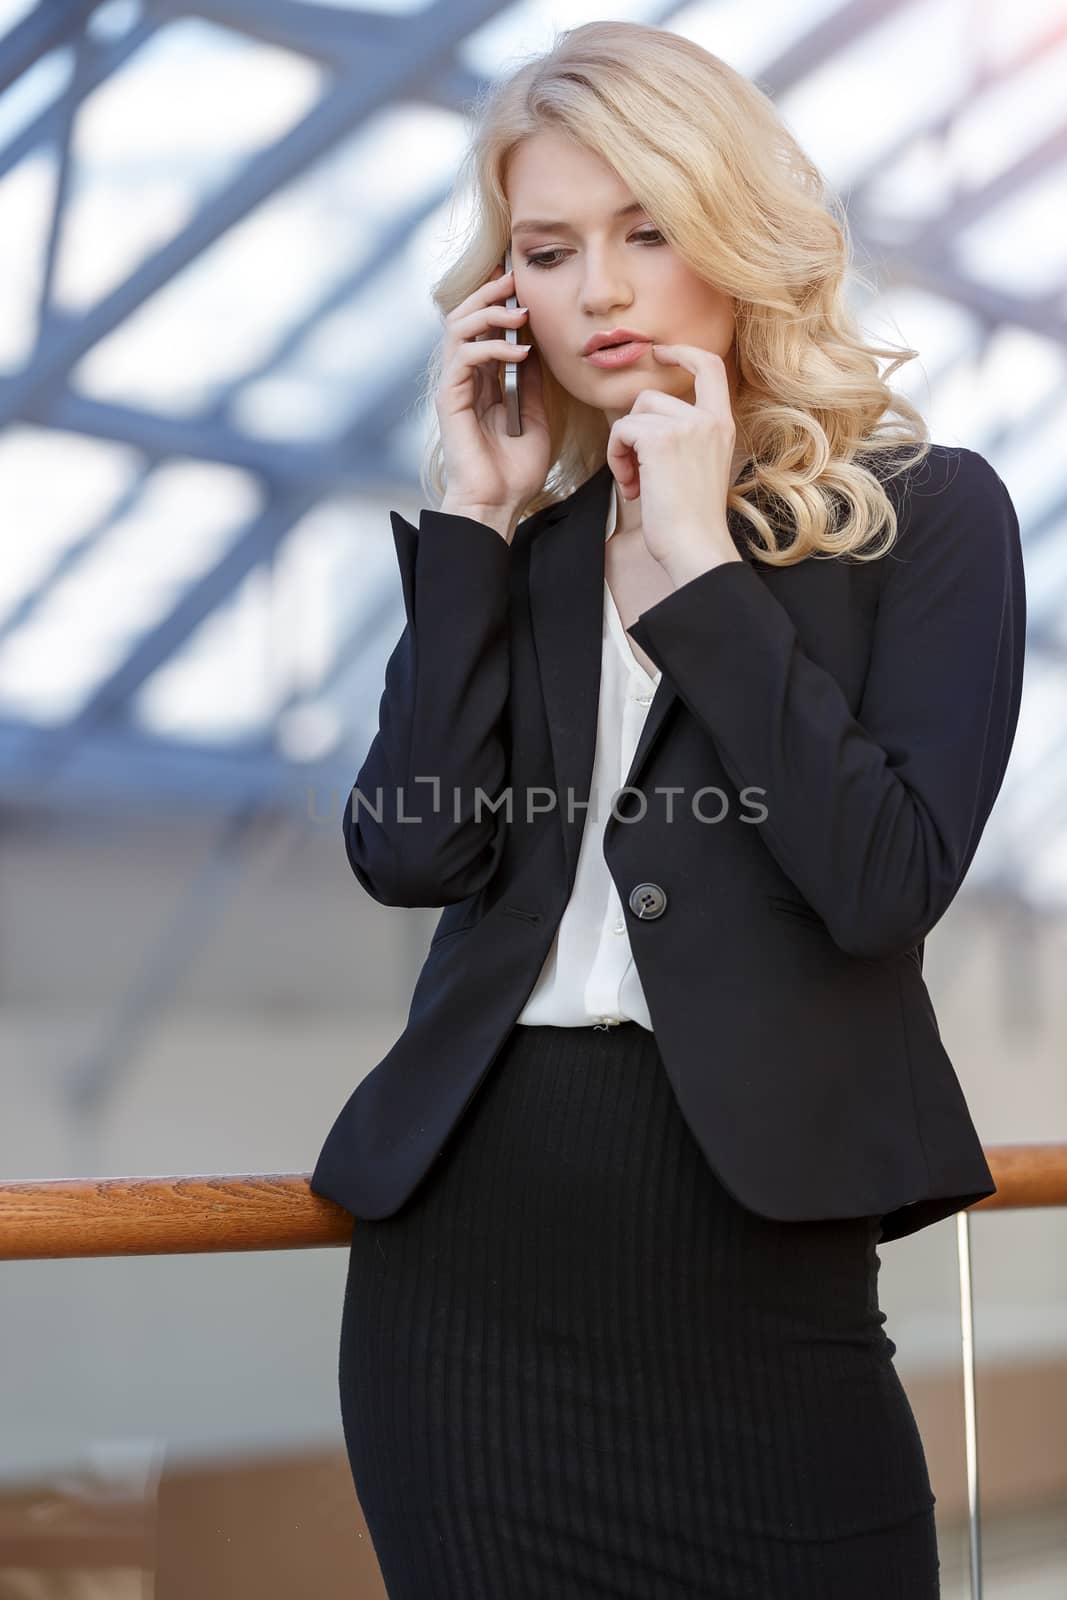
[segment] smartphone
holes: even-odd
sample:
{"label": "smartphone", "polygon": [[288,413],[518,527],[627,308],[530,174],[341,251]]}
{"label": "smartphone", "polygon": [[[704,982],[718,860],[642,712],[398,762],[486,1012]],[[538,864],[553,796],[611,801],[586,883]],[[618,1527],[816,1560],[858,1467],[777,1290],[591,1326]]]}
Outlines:
{"label": "smartphone", "polygon": [[[518,369],[520,362],[506,360],[503,364],[503,377],[507,432],[510,437],[522,435]],[[518,327],[506,327],[505,338],[509,344],[516,344],[520,341]],[[510,243],[505,252],[503,272],[510,272],[512,263]],[[517,308],[519,304],[518,297],[513,288],[506,301],[508,308]]]}

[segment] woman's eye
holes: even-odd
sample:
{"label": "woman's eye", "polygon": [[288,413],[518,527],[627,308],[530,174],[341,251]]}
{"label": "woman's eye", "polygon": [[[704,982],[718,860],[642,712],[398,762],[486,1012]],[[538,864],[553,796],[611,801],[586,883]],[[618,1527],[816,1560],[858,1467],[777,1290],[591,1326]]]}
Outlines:
{"label": "woman's eye", "polygon": [[[564,253],[560,249],[556,249],[535,254],[525,256],[526,266],[538,267],[550,269],[558,263],[549,258],[558,257]],[[632,238],[648,244],[658,244],[664,242],[663,236],[657,228],[646,228],[634,234]]]}

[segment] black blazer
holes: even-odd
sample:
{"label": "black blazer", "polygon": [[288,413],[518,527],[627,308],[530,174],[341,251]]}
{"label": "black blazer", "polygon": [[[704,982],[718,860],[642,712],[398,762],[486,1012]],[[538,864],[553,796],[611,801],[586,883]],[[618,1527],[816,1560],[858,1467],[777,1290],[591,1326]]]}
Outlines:
{"label": "black blazer", "polygon": [[[720,1181],[747,1207],[781,1221],[881,1214],[883,1241],[911,1233],[996,1191],[922,976],[923,941],[958,892],[1003,780],[1017,724],[1023,675],[1026,609],[1019,525],[1005,486],[990,465],[972,451],[935,445],[925,462],[886,484],[899,513],[899,539],[888,557],[869,563],[820,556],[777,570],[747,554],[739,517],[728,518],[742,560],[701,573],[643,612],[628,631],[662,671],[623,790],[607,822],[602,851],[628,917],[630,943],[664,1066],[688,1124]],[[344,841],[355,878],[382,905],[445,907],[415,986],[404,1032],[343,1105],[319,1155],[310,1187],[365,1220],[394,1214],[426,1175],[485,1078],[535,984],[572,889],[592,771],[600,673],[605,521],[613,481],[606,463],[568,498],[525,519],[509,547],[495,530],[471,518],[424,509],[419,528],[391,513],[407,622],[387,666],[377,732],[344,810]]]}

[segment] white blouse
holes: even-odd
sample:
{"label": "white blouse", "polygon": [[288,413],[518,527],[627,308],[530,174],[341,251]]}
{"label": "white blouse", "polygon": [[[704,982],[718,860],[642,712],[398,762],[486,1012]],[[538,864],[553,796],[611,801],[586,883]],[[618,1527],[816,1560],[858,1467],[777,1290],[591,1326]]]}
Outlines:
{"label": "white blouse", "polygon": [[[605,575],[602,638],[601,678],[594,763],[574,885],[551,947],[530,996],[516,1020],[519,1024],[568,1026],[609,1025],[632,1019],[651,1031],[652,1023],[631,951],[624,910],[603,856],[603,837],[613,798],[624,784],[661,671],[650,676],[636,659]],[[617,489],[613,484],[606,524],[605,544],[616,529]]]}

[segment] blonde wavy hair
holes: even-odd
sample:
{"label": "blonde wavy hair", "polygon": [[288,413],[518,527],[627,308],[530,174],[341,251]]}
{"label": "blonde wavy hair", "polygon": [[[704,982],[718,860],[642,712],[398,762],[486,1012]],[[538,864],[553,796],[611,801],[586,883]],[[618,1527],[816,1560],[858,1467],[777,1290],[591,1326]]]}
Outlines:
{"label": "blonde wavy hair", "polygon": [[[700,277],[734,299],[738,383],[732,406],[738,439],[750,456],[726,500],[751,529],[750,547],[760,560],[785,567],[816,553],[873,561],[895,542],[898,518],[884,483],[921,460],[931,447],[922,415],[886,381],[918,351],[870,344],[864,339],[846,300],[853,248],[843,207],[757,86],[701,46],[664,28],[619,21],[597,21],[556,34],[554,46],[484,92],[474,103],[474,132],[456,184],[473,187],[468,234],[455,261],[431,289],[443,317],[500,270],[512,226],[505,184],[509,156],[522,140],[548,127],[565,132],[611,165],[676,252]],[[551,466],[541,489],[520,512],[521,519],[569,495],[605,462],[609,427],[602,411],[570,396],[541,363]],[[428,362],[421,400],[431,417],[431,444],[420,470],[420,484],[431,502],[440,504],[446,488],[444,457],[432,403],[444,368],[442,343]],[[893,358],[883,375],[879,357]]]}

